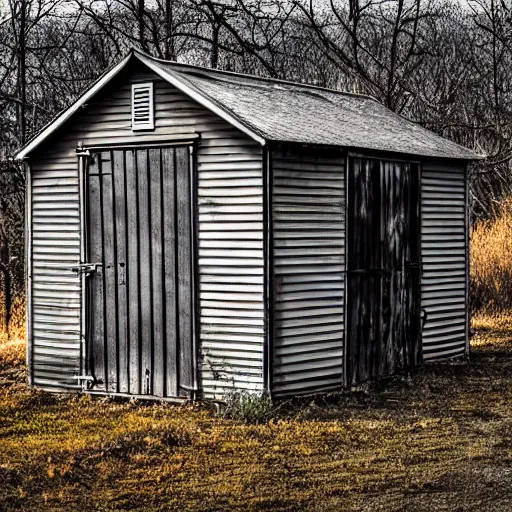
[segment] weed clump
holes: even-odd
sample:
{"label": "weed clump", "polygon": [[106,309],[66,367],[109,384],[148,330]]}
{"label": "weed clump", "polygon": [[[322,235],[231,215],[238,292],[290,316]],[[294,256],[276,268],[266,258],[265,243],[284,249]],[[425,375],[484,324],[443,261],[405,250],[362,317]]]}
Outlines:
{"label": "weed clump", "polygon": [[276,410],[270,396],[246,392],[229,392],[224,396],[223,405],[220,409],[219,416],[225,419],[231,419],[243,422],[249,424],[261,424],[266,423],[275,416]]}

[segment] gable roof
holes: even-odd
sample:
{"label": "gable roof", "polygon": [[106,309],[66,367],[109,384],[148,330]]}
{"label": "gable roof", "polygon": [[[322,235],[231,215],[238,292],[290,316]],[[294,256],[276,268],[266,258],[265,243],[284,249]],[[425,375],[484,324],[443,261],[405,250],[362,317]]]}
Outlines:
{"label": "gable roof", "polygon": [[419,156],[471,160],[482,158],[472,151],[407,120],[388,109],[371,97],[340,92],[313,86],[209,69],[156,59],[133,49],[129,55],[105,73],[74,103],[60,114],[25,145],[15,157],[19,159],[24,158],[122,70],[132,58],[136,58],[165,80],[263,145],[270,141],[337,146],[354,149],[364,149],[411,154]]}

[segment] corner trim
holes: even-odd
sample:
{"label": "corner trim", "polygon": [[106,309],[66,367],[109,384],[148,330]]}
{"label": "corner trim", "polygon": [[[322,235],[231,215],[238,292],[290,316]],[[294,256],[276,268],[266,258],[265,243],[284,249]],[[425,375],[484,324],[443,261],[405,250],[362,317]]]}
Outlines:
{"label": "corner trim", "polygon": [[349,180],[350,162],[351,154],[347,151],[344,156],[345,165],[344,174],[345,185],[344,188],[345,197],[344,212],[344,289],[343,324],[343,354],[342,369],[341,388],[348,388],[349,382],[347,370],[348,368],[348,351],[349,341],[347,335],[349,331],[348,326],[348,302],[350,299],[348,296],[348,274],[347,270],[348,266],[348,247],[349,243],[348,228],[349,196]]}
{"label": "corner trim", "polygon": [[33,367],[33,327],[32,284],[32,172],[29,164],[25,164],[26,171],[25,184],[25,279],[26,301],[26,361],[28,372],[28,382],[29,386],[33,386],[34,382]]}
{"label": "corner trim", "polygon": [[265,329],[265,337],[263,359],[263,373],[264,389],[271,397],[273,390],[272,376],[273,372],[273,349],[274,327],[273,310],[274,306],[273,295],[274,291],[273,250],[272,207],[272,167],[271,150],[268,145],[263,147],[262,151],[263,197],[263,238],[264,266],[264,307]]}

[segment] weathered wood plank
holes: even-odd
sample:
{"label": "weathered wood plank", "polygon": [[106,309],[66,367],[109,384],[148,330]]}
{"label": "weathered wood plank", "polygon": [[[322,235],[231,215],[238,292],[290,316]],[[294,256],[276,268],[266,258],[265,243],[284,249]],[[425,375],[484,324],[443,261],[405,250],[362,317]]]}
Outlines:
{"label": "weathered wood plank", "polygon": [[104,299],[105,331],[106,361],[107,369],[106,376],[107,390],[111,392],[117,392],[118,379],[117,360],[117,320],[116,316],[117,302],[116,241],[114,221],[115,223],[114,207],[112,165],[110,152],[101,153],[102,212],[104,264]]}
{"label": "weathered wood plank", "polygon": [[149,184],[149,174],[148,151],[139,149],[136,153],[136,169],[138,180],[138,201],[139,223],[138,237],[139,241],[139,260],[140,270],[139,274],[140,286],[139,294],[141,323],[140,327],[141,343],[141,380],[143,394],[151,394],[152,390],[153,348],[152,311],[152,299],[151,288],[152,280],[150,235],[151,231]]}
{"label": "weathered wood plank", "polygon": [[[105,364],[104,341],[103,294],[103,266],[100,266],[88,281],[88,289],[90,313],[90,333],[89,340],[91,350],[90,369],[92,374],[98,382],[97,388],[105,390]],[[89,261],[103,264],[102,237],[97,235],[102,233],[102,215],[101,192],[99,169],[99,155],[94,155],[94,160],[90,163],[87,175],[88,199],[88,219],[89,223],[88,230],[89,235],[88,252]]]}
{"label": "weathered wood plank", "polygon": [[116,231],[116,259],[115,263],[117,271],[117,305],[116,312],[117,316],[118,358],[118,390],[123,393],[128,393],[130,388],[129,383],[129,353],[130,349],[128,341],[128,312],[127,289],[127,224],[126,199],[125,164],[125,151],[113,151],[114,204],[115,214],[114,219]]}
{"label": "weathered wood plank", "polygon": [[177,241],[175,178],[176,174],[175,157],[175,150],[171,148],[162,149],[162,215],[163,245],[163,267],[164,295],[163,293],[165,323],[164,327],[165,339],[166,385],[166,395],[171,396],[178,396],[178,328],[177,305],[176,245]]}
{"label": "weathered wood plank", "polygon": [[177,148],[176,153],[176,204],[178,223],[177,237],[178,287],[179,331],[180,335],[179,344],[179,365],[180,386],[185,386],[190,389],[193,385],[192,354],[192,293],[191,256],[190,176],[188,148]]}
{"label": "weathered wood plank", "polygon": [[161,149],[149,149],[149,173],[150,211],[151,265],[152,279],[151,283],[152,293],[152,308],[154,349],[153,358],[153,394],[157,396],[165,396],[165,383],[166,379],[165,372],[164,334],[163,293],[163,267],[162,262],[163,258],[162,241],[162,190],[161,186],[162,174]]}
{"label": "weathered wood plank", "polygon": [[140,358],[140,324],[139,291],[140,287],[139,276],[139,241],[138,237],[139,229],[138,188],[138,177],[135,160],[135,151],[126,151],[125,158],[126,190],[127,232],[127,281],[128,315],[129,375],[129,392],[135,394],[142,394]]}

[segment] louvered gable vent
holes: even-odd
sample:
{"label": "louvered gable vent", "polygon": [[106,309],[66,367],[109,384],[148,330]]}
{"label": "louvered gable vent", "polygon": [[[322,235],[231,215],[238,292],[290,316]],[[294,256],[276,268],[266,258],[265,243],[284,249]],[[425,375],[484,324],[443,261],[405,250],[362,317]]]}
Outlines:
{"label": "louvered gable vent", "polygon": [[145,130],[154,129],[154,115],[153,92],[153,83],[132,84],[132,130]]}

